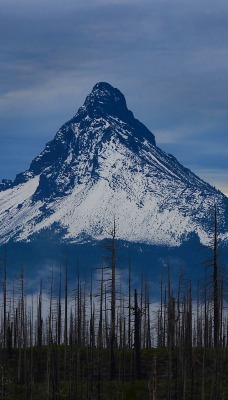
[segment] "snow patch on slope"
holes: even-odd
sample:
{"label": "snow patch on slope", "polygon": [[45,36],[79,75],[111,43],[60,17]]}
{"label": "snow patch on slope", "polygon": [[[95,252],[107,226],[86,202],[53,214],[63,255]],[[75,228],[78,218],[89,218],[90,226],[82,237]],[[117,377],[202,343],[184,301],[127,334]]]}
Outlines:
{"label": "snow patch on slope", "polygon": [[29,223],[37,214],[37,210],[31,206],[31,197],[37,188],[39,183],[39,176],[36,176],[25,183],[8,190],[0,192],[0,218],[2,222],[0,225],[0,237],[3,241],[8,240],[20,231],[20,230],[25,228],[27,223]]}

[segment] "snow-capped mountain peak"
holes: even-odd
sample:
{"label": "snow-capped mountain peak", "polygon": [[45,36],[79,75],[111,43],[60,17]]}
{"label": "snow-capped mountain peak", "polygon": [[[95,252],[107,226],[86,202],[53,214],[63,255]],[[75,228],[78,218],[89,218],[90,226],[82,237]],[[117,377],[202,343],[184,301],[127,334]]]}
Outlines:
{"label": "snow-capped mountain peak", "polygon": [[76,241],[83,236],[99,239],[105,237],[115,214],[119,237],[130,241],[174,245],[178,245],[192,232],[197,233],[203,243],[207,242],[213,229],[212,217],[215,201],[219,210],[221,239],[227,240],[228,203],[225,196],[185,168],[172,156],[168,155],[156,146],[154,135],[142,123],[138,121],[127,107],[124,95],[117,89],[104,82],[96,84],[74,117],[60,128],[53,140],[48,143],[45,148],[32,162],[28,171],[18,174],[14,182],[4,181],[0,187],[0,213],[1,217],[0,238],[2,242],[10,239],[19,240],[28,240],[43,229],[57,226],[63,228],[65,240]]}

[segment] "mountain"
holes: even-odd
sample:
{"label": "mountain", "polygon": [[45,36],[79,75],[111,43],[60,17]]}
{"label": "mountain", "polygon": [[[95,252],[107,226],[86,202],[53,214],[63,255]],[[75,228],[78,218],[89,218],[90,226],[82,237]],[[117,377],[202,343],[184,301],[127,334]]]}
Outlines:
{"label": "mountain", "polygon": [[63,242],[84,243],[94,239],[99,240],[104,239],[111,230],[115,217],[118,238],[129,242],[165,246],[179,246],[192,235],[197,235],[202,244],[208,244],[213,236],[214,226],[213,217],[215,204],[218,211],[219,240],[224,244],[228,244],[228,198],[184,167],[171,155],[166,153],[157,147],[154,135],[142,123],[138,121],[127,107],[125,98],[121,92],[107,83],[102,82],[96,84],[74,117],[62,126],[45,148],[32,162],[28,170],[17,175],[15,181],[3,180],[0,186],[0,244],[10,241],[19,242],[30,242],[46,231],[57,236]]}

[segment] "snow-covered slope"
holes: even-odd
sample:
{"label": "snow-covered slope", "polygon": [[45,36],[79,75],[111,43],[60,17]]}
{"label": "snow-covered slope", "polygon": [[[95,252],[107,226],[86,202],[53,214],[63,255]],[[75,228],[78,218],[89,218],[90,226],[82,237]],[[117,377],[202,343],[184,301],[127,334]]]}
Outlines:
{"label": "snow-covered slope", "polygon": [[76,241],[90,238],[101,239],[107,236],[116,217],[118,237],[127,241],[171,245],[180,245],[192,231],[198,234],[202,243],[207,244],[213,232],[213,210],[216,203],[218,211],[219,232],[221,240],[228,242],[227,224],[228,220],[228,199],[220,192],[203,181],[183,166],[172,156],[167,154],[157,147],[154,136],[143,124],[139,122],[127,108],[125,99],[121,92],[106,83],[97,83],[84,104],[70,121],[63,125],[52,141],[47,144],[43,152],[33,160],[28,171],[18,174],[14,182],[4,181],[0,185],[0,243],[10,239],[21,241],[29,240],[32,236],[47,228],[62,227],[64,232],[63,240]]}

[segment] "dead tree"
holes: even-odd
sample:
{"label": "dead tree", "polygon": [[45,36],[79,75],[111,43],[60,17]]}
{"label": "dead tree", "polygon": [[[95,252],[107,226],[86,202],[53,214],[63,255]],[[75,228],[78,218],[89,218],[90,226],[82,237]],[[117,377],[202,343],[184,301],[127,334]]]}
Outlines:
{"label": "dead tree", "polygon": [[116,334],[115,330],[116,318],[116,251],[115,247],[116,233],[115,218],[114,220],[114,224],[112,233],[111,246],[111,316],[110,337],[110,378],[112,381],[115,377],[116,364],[115,357],[115,346]]}
{"label": "dead tree", "polygon": [[141,375],[141,340],[140,335],[141,315],[141,310],[138,306],[137,291],[135,288],[134,295],[134,306],[133,310],[134,316],[134,367],[135,377],[136,379],[140,379]]}
{"label": "dead tree", "polygon": [[217,211],[215,206],[214,217],[214,246],[213,267],[213,300],[214,322],[214,347],[218,347],[220,340],[220,302],[221,304],[219,293],[219,274],[217,254]]}

